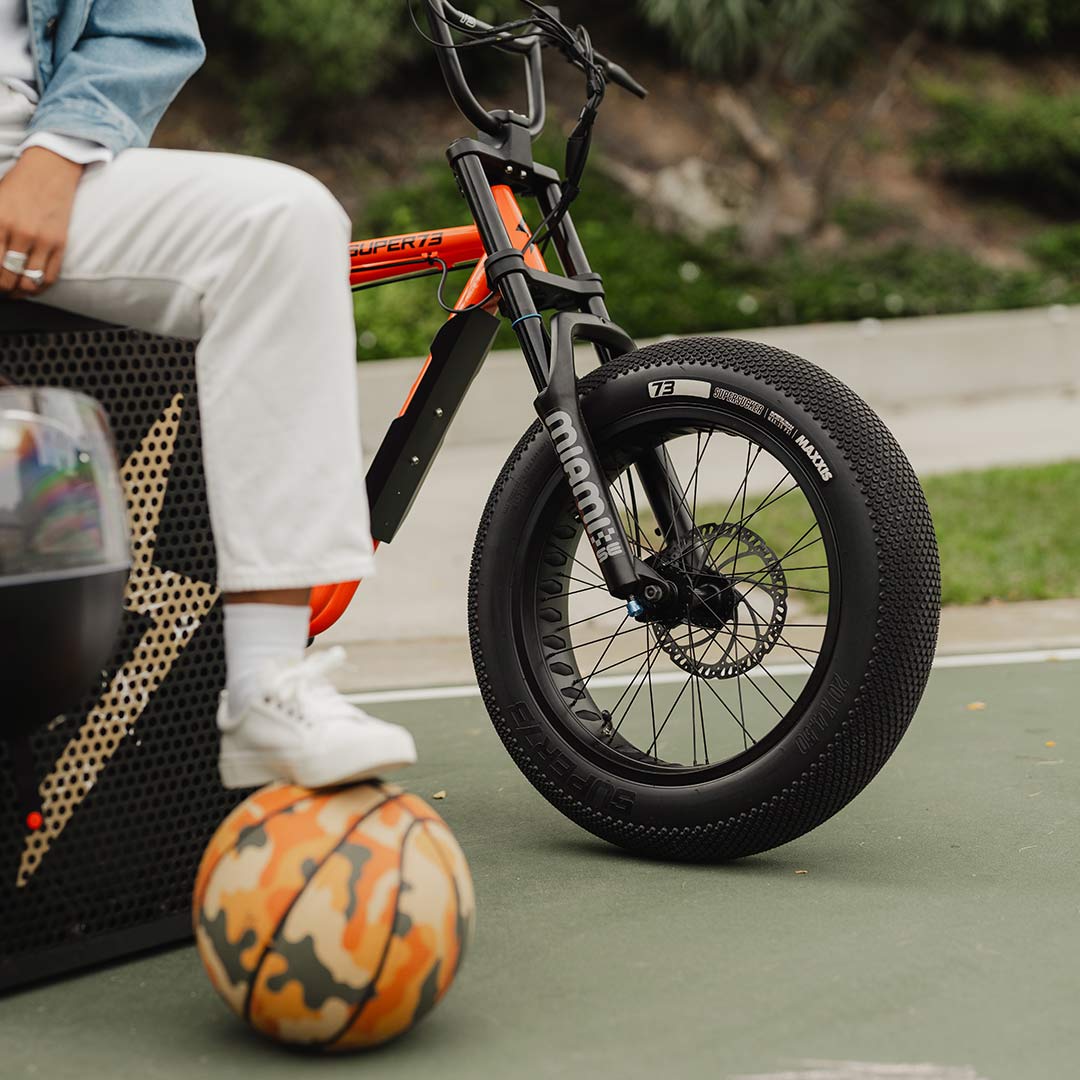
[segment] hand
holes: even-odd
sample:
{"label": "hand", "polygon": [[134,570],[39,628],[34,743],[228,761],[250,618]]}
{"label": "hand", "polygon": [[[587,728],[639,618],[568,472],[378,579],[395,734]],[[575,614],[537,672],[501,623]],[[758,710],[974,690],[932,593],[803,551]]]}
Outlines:
{"label": "hand", "polygon": [[60,273],[74,198],[84,167],[41,147],[32,147],[24,151],[15,165],[0,182],[0,260],[8,250],[29,255],[26,269],[44,271],[44,279],[37,285],[22,277],[0,267],[0,293],[19,298],[38,296],[56,281]]}

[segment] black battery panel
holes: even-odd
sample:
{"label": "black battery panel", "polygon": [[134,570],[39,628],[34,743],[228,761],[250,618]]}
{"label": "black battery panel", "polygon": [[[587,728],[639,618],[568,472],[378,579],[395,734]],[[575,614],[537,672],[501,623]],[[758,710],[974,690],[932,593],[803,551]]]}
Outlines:
{"label": "black battery panel", "polygon": [[215,556],[202,465],[194,344],[107,325],[24,302],[0,303],[0,377],[21,385],[61,386],[90,394],[106,407],[116,439],[132,530],[133,558],[120,633],[110,663],[79,703],[32,736],[33,772],[41,818],[30,822],[18,798],[11,749],[0,741],[0,990],[188,937],[191,889],[198,861],[214,829],[242,796],[222,789],[217,773],[214,713],[225,674]]}

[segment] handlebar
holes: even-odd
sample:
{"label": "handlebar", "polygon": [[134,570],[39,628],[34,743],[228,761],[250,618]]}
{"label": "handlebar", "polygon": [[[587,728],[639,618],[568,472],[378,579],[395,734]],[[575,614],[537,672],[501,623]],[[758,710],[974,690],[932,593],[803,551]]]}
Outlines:
{"label": "handlebar", "polygon": [[[497,33],[495,27],[455,7],[446,0],[427,0],[426,7],[430,27],[435,38],[443,47],[437,48],[438,60],[452,98],[467,119],[481,131],[493,137],[501,137],[505,131],[506,121],[485,108],[474,95],[466,80],[451,32],[451,24],[455,23],[463,30],[492,34],[496,36],[493,46],[507,52],[524,56],[526,61],[528,93],[528,113],[524,120],[531,136],[538,136],[544,125],[546,111],[542,61],[543,39],[539,33],[517,36],[507,32]],[[648,91],[621,67],[597,52],[593,57],[603,70],[608,80],[644,100]]]}

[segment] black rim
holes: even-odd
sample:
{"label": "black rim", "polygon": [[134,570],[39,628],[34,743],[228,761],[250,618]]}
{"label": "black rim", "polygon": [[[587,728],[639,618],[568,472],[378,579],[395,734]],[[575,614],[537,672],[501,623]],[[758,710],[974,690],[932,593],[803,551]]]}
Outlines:
{"label": "black rim", "polygon": [[[653,408],[615,423],[597,439],[630,541],[655,570],[678,585],[683,604],[666,619],[639,624],[607,593],[560,477],[555,473],[531,513],[513,581],[516,644],[535,695],[564,736],[605,771],[651,784],[696,784],[741,770],[777,744],[793,727],[820,686],[834,649],[840,609],[840,578],[835,533],[815,475],[783,440],[745,420],[702,407]],[[644,451],[663,444],[673,454],[696,530],[679,544],[655,527],[633,463]],[[728,459],[724,470],[713,467],[717,449]]]}

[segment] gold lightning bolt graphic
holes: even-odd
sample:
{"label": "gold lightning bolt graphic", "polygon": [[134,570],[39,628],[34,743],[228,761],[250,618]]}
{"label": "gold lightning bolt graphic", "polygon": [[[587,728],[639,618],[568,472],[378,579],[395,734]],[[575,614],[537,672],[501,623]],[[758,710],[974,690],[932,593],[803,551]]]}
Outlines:
{"label": "gold lightning bolt graphic", "polygon": [[132,568],[125,594],[125,608],[153,619],[128,660],[121,667],[39,786],[44,826],[26,836],[16,886],[24,888],[92,788],[125,737],[131,733],[148,704],[220,595],[214,586],[153,565],[157,533],[183,407],[183,395],[178,393],[125,463],[122,472],[132,538]]}

